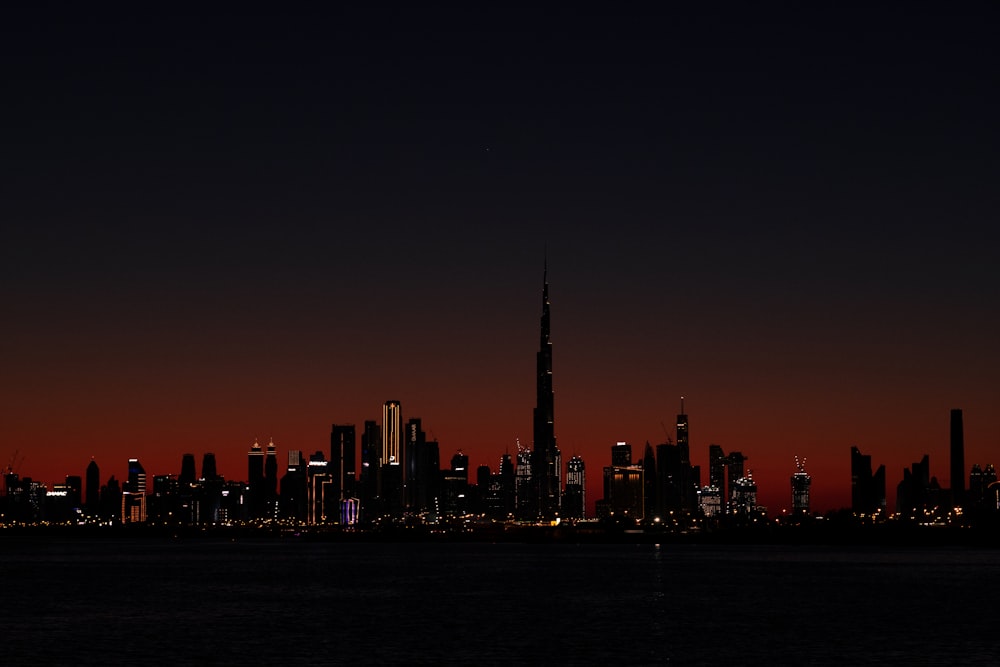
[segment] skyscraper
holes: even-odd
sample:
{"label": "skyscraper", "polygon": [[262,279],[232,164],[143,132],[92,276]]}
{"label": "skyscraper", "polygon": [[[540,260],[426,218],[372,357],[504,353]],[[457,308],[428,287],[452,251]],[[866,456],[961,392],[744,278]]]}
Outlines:
{"label": "skyscraper", "polygon": [[532,501],[535,495],[532,491],[532,482],[534,478],[532,474],[532,455],[531,451],[517,443],[518,451],[516,457],[515,482],[516,515],[519,520],[534,520],[537,516],[537,511],[533,506]]}
{"label": "skyscraper", "polygon": [[963,506],[965,493],[964,437],[962,409],[952,409],[950,427],[950,466],[951,486],[953,501],[956,506]]}
{"label": "skyscraper", "polygon": [[272,438],[271,438],[266,450],[264,466],[264,500],[265,514],[268,519],[272,519],[277,518],[278,508],[277,504],[278,496],[278,484],[277,465],[276,448]]}
{"label": "skyscraper", "polygon": [[726,498],[726,481],[725,477],[726,465],[726,456],[722,447],[716,444],[710,444],[709,449],[709,486],[715,488],[719,491],[722,498]]}
{"label": "skyscraper", "polygon": [[333,480],[335,494],[339,500],[355,496],[356,466],[356,441],[355,426],[351,424],[333,424],[331,428],[331,455],[328,469]]}
{"label": "skyscraper", "polygon": [[359,485],[360,513],[363,521],[370,521],[378,516],[377,499],[378,493],[379,461],[381,454],[381,434],[378,424],[373,420],[365,420],[361,441],[361,467],[359,477]]}
{"label": "skyscraper", "polygon": [[182,486],[188,488],[195,483],[196,479],[195,459],[193,453],[185,453],[182,457],[181,471],[177,482]]}
{"label": "skyscraper", "polygon": [[586,494],[585,466],[582,457],[574,456],[567,462],[567,469],[563,507],[565,516],[572,518],[585,518]]}
{"label": "skyscraper", "polygon": [[810,496],[811,478],[805,470],[805,459],[800,460],[796,455],[795,459],[796,465],[796,472],[791,475],[792,512],[796,514],[808,514],[810,507]]}
{"label": "skyscraper", "polygon": [[207,452],[203,456],[201,480],[206,481],[216,481],[218,478],[217,465],[215,455],[211,452]]}
{"label": "skyscraper", "polygon": [[248,518],[255,519],[263,516],[264,498],[264,451],[256,438],[248,453],[248,477],[247,482],[249,489],[249,497]]}
{"label": "skyscraper", "polygon": [[389,400],[384,403],[383,410],[381,458],[379,468],[379,486],[378,493],[382,516],[401,517],[404,510],[404,486],[406,481],[404,472],[403,427],[400,401]]}
{"label": "skyscraper", "polygon": [[688,417],[684,409],[684,397],[681,397],[680,412],[677,416],[676,436],[680,467],[679,474],[681,509],[691,511],[695,509],[696,502],[697,486],[694,481],[690,463],[689,434]]}
{"label": "skyscraper", "polygon": [[731,453],[726,457],[727,480],[727,494],[725,498],[726,508],[726,512],[734,512],[737,504],[736,494],[737,492],[737,482],[745,477],[744,471],[747,458],[740,452],[736,451]]}
{"label": "skyscraper", "polygon": [[632,457],[631,445],[623,441],[611,446],[611,466],[629,466],[633,464]]}
{"label": "skyscraper", "polygon": [[400,402],[395,400],[390,400],[385,402],[383,409],[382,434],[382,446],[381,465],[401,465],[402,419]]}
{"label": "skyscraper", "polygon": [[855,515],[871,515],[883,510],[886,506],[885,468],[882,464],[873,475],[871,456],[862,454],[856,446],[851,446],[851,458],[852,510]]}
{"label": "skyscraper", "polygon": [[408,512],[418,513],[426,509],[427,504],[426,499],[427,480],[422,478],[426,476],[426,470],[420,464],[421,455],[425,447],[426,436],[422,429],[422,421],[418,418],[411,418],[406,423],[404,430],[405,474],[405,506]]}
{"label": "skyscraper", "polygon": [[559,513],[561,494],[561,456],[556,444],[554,428],[554,398],[552,368],[552,344],[550,338],[550,304],[549,300],[546,261],[543,270],[542,312],[540,322],[540,347],[536,357],[536,404],[533,415],[532,491],[535,497],[532,504],[537,507],[537,518],[552,519]]}
{"label": "skyscraper", "polygon": [[100,490],[100,474],[99,467],[93,457],[86,470],[86,500],[85,504],[90,515],[95,515],[99,512]]}
{"label": "skyscraper", "polygon": [[128,477],[122,494],[121,505],[121,522],[126,523],[142,523],[146,521],[146,473],[138,459],[128,459]]}

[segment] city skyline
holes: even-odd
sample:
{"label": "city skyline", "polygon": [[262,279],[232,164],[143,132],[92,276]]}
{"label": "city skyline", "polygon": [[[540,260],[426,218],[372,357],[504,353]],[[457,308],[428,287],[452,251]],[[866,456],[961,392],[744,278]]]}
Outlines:
{"label": "city skyline", "polygon": [[707,477],[709,445],[746,455],[763,506],[787,507],[795,456],[807,459],[815,509],[850,507],[850,446],[885,466],[888,486],[925,453],[941,486],[951,487],[949,409],[964,410],[964,468],[995,463],[1000,446],[999,249],[991,237],[998,213],[994,6],[900,9],[876,4],[868,7],[569,9],[331,8],[301,13],[116,13],[70,8],[52,15],[19,8],[0,29],[7,80],[0,264],[5,318],[0,407],[0,466],[19,450],[20,473],[51,484],[82,473],[92,456],[122,480],[128,459],[139,455],[150,474],[176,473],[183,453],[214,452],[226,477],[242,478],[247,447],[273,437],[279,450],[329,451],[329,424],[380,421],[380,405],[396,398],[440,446],[442,461],[461,448],[475,468],[532,443],[537,402],[538,268],[546,259],[553,306],[551,333],[558,445],[564,463],[578,454],[588,465],[587,505],[594,503],[608,447],[625,440],[638,452],[675,435],[677,413],[688,414],[691,462]]}
{"label": "city skyline", "polygon": [[[585,461],[576,453],[564,464],[555,440],[553,354],[547,257],[543,263],[540,345],[536,357],[536,405],[533,411],[533,437],[530,446],[518,445],[513,455],[506,449],[497,465],[484,462],[475,467],[488,469],[498,485],[505,466],[516,461],[517,475],[531,481],[515,489],[512,469],[508,518],[530,521],[568,517],[593,518],[624,513],[644,521],[667,516],[671,507],[696,515],[715,516],[720,512],[754,515],[759,508],[771,515],[828,512],[835,509],[852,509],[856,515],[899,512],[905,516],[916,507],[965,507],[966,486],[985,467],[995,477],[992,461],[965,469],[963,409],[950,409],[948,483],[942,485],[930,467],[928,454],[906,469],[895,493],[886,486],[884,464],[879,466],[874,484],[871,455],[863,457],[855,445],[850,447],[850,504],[819,509],[811,504],[811,477],[805,467],[806,458],[794,457],[795,470],[790,479],[790,503],[772,508],[758,501],[759,487],[744,452],[734,451],[727,456],[716,442],[709,445],[706,475],[690,459],[688,416],[681,396],[675,431],[654,449],[647,440],[644,456],[633,456],[631,443],[617,440],[600,483],[592,473],[590,485],[580,486]],[[454,498],[448,499],[448,479],[437,440],[433,442],[433,465],[442,481],[431,483],[436,501],[428,504],[426,438],[420,417],[411,417],[404,427],[401,401],[392,399],[383,402],[381,422],[365,420],[361,474],[356,473],[357,448],[355,424],[332,423],[328,451],[287,450],[288,474],[307,461],[321,467],[335,503],[351,499],[366,524],[379,515],[417,514],[436,504],[457,506]],[[256,435],[247,455],[247,478],[218,478],[245,483],[250,518],[279,517],[277,449],[272,436],[265,451]],[[123,491],[146,495],[146,474],[137,457],[130,457]],[[482,503],[491,481],[473,478],[468,455],[459,447],[452,458],[452,473],[461,459],[462,485],[479,483]],[[95,480],[105,492],[92,458],[87,468],[85,488],[76,490],[80,500],[93,498]],[[341,521],[327,518],[327,501],[309,501],[308,524]],[[166,477],[193,481],[194,453],[184,452],[179,474],[163,473]],[[202,482],[211,481],[217,468],[214,452],[204,452]],[[19,474],[23,458],[16,449],[4,471]],[[575,510],[572,515],[563,510],[564,494],[568,492]],[[144,500],[132,513],[146,521]],[[375,461],[367,460],[365,447],[377,450]],[[85,478],[67,474],[65,485]],[[309,498],[326,496],[310,486]],[[577,489],[568,489],[571,477]]]}

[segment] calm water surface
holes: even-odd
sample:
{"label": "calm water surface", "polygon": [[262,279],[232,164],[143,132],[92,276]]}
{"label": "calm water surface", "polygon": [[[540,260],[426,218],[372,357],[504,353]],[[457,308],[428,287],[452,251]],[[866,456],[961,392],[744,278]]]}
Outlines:
{"label": "calm water surface", "polygon": [[204,664],[515,664],[542,660],[554,664],[816,664],[999,664],[996,636],[1000,615],[1000,552],[958,549],[891,549],[721,546],[317,543],[296,541],[187,541],[0,538],[0,568],[4,601],[0,609],[0,639],[4,665],[165,663]]}

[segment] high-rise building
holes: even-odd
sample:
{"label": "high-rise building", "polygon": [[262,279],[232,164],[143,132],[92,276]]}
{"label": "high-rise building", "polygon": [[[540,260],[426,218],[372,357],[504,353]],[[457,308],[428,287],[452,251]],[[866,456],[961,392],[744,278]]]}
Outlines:
{"label": "high-rise building", "polygon": [[125,486],[122,491],[121,519],[122,523],[142,523],[146,521],[146,473],[138,459],[128,459],[128,476]]}
{"label": "high-rise building", "polygon": [[656,512],[658,495],[657,484],[657,471],[655,454],[651,445],[648,441],[645,446],[644,454],[642,460],[642,464],[644,471],[644,506],[648,515]]}
{"label": "high-rise building", "polygon": [[684,408],[684,397],[681,397],[680,412],[677,416],[676,436],[679,459],[679,477],[681,509],[688,511],[693,511],[696,505],[697,487],[690,464],[689,427],[688,417]]}
{"label": "high-rise building", "polygon": [[276,447],[271,437],[266,450],[264,466],[264,515],[269,519],[277,518],[278,512],[278,485],[277,464]]}
{"label": "high-rise building", "polygon": [[701,488],[698,494],[700,513],[706,517],[715,517],[721,514],[722,508],[722,495],[720,489],[712,485]]}
{"label": "high-rise building", "polygon": [[567,463],[567,468],[563,506],[563,513],[566,517],[583,519],[586,515],[586,488],[585,467],[583,459],[576,454]]}
{"label": "high-rise building", "polygon": [[747,459],[740,451],[734,451],[729,454],[726,459],[727,481],[726,512],[732,512],[736,502],[736,485],[737,481],[745,477],[745,463]]}
{"label": "high-rise building", "polygon": [[65,478],[65,486],[67,490],[67,497],[68,503],[71,508],[79,508],[82,503],[83,487],[82,478],[79,476],[72,475]]}
{"label": "high-rise building", "polygon": [[534,494],[532,490],[533,477],[532,472],[532,454],[530,450],[522,447],[518,441],[518,450],[516,459],[515,480],[516,515],[519,520],[534,520],[537,516],[537,512],[533,505]]}
{"label": "high-rise building", "polygon": [[309,457],[307,468],[307,499],[308,511],[307,522],[311,525],[336,522],[340,515],[339,499],[335,499],[332,492],[333,482],[327,470],[328,464],[322,451],[318,451]]}
{"label": "high-rise building", "polygon": [[382,444],[381,465],[402,465],[402,418],[400,401],[390,400],[385,402],[383,409],[382,432]]}
{"label": "high-rise building", "polygon": [[872,469],[871,456],[862,454],[857,447],[851,446],[851,455],[852,512],[857,515],[872,515],[885,510],[886,504],[885,468],[882,464],[873,475]]}
{"label": "high-rise building", "polygon": [[965,479],[963,414],[961,409],[952,409],[950,424],[950,469],[952,498],[955,506],[963,506],[965,498]]}
{"label": "high-rise building", "polygon": [[732,500],[730,504],[730,513],[744,516],[748,516],[756,512],[757,504],[757,486],[753,479],[751,470],[745,475],[733,481],[733,487]]}
{"label": "high-rise building", "polygon": [[791,479],[792,512],[796,514],[808,514],[810,507],[810,494],[811,478],[805,470],[805,459],[800,460],[795,456],[796,468],[796,472],[792,474]]}
{"label": "high-rise building", "polygon": [[[427,490],[426,467],[421,465],[421,459],[425,454],[426,435],[422,429],[422,421],[418,418],[412,418],[407,421],[404,429],[405,487],[405,505],[408,512],[419,513],[427,509]],[[439,471],[435,470],[432,474],[437,475]]]}
{"label": "high-rise building", "polygon": [[93,457],[86,470],[86,487],[85,492],[86,496],[86,500],[85,504],[89,514],[93,516],[98,514],[100,503],[100,474],[99,467]]}
{"label": "high-rise building", "polygon": [[924,455],[920,462],[913,463],[911,467],[903,470],[903,479],[897,486],[896,511],[907,517],[913,517],[918,515],[920,511],[928,508],[932,487],[932,480],[930,474],[929,455]]}
{"label": "high-rise building", "polygon": [[378,480],[378,497],[382,516],[401,517],[404,511],[404,490],[405,482],[403,440],[403,426],[400,402],[395,399],[384,402],[382,428],[382,446]]}
{"label": "high-rise building", "polygon": [[511,518],[514,514],[516,505],[515,480],[515,471],[513,461],[509,453],[504,453],[501,458],[499,473],[503,506],[503,518]]}
{"label": "high-rise building", "polygon": [[604,468],[606,494],[605,499],[611,513],[619,517],[628,518],[637,521],[643,520],[645,516],[644,497],[644,485],[643,481],[644,471],[641,465],[613,466]]}
{"label": "high-rise building", "polygon": [[146,474],[144,468],[137,458],[128,459],[128,475],[126,485],[126,490],[132,493],[146,493]]}
{"label": "high-rise building", "polygon": [[302,452],[298,450],[288,450],[286,470],[280,481],[280,509],[279,513],[282,518],[303,521],[308,521],[308,510],[307,467]]}
{"label": "high-rise building", "polygon": [[632,457],[631,445],[624,441],[622,442],[618,442],[611,447],[611,466],[629,466],[633,464]]}
{"label": "high-rise building", "polygon": [[666,517],[669,513],[682,510],[681,464],[678,446],[669,442],[657,445],[656,449],[657,483],[657,501],[656,511],[659,516]]}
{"label": "high-rise building", "polygon": [[460,515],[468,511],[468,498],[469,494],[468,481],[469,456],[459,451],[452,457],[450,469],[443,472],[443,484],[441,504],[442,512],[447,515]]}
{"label": "high-rise building", "polygon": [[196,482],[196,471],[194,454],[190,453],[185,453],[182,457],[182,461],[180,474],[177,480],[179,485],[183,487],[189,487]]}
{"label": "high-rise building", "polygon": [[710,444],[709,449],[709,486],[717,489],[720,493],[722,498],[726,498],[726,456],[722,447],[716,444]]}
{"label": "high-rise building", "polygon": [[378,516],[377,500],[378,495],[379,462],[381,454],[381,432],[377,423],[373,420],[365,420],[361,441],[361,465],[359,479],[360,516],[363,522],[369,522]]}
{"label": "high-rise building", "polygon": [[264,485],[264,451],[256,438],[248,453],[248,475],[247,484],[249,488],[247,518],[254,519],[262,517],[264,513],[265,490]]}
{"label": "high-rise building", "polygon": [[546,263],[543,270],[542,311],[540,322],[540,347],[536,357],[536,406],[533,413],[532,492],[535,496],[532,504],[536,506],[537,518],[549,520],[559,514],[561,498],[561,455],[557,447],[554,426],[554,399],[552,361],[552,344],[550,338],[550,308]]}
{"label": "high-rise building", "polygon": [[328,470],[333,482],[333,492],[341,500],[354,497],[356,481],[356,441],[355,426],[351,424],[332,424],[331,431],[331,452]]}
{"label": "high-rise building", "polygon": [[206,452],[203,456],[201,479],[205,481],[214,481],[219,479],[217,468],[216,458],[213,452]]}

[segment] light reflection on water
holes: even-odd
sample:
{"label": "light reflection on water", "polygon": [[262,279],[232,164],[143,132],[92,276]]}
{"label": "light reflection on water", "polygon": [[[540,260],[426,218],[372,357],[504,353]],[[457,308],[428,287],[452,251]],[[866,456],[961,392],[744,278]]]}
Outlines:
{"label": "light reflection on water", "polygon": [[294,541],[47,540],[0,540],[0,564],[5,602],[0,611],[5,664],[54,663],[194,662],[199,664],[324,663],[511,664],[542,659],[559,664],[933,664],[955,662],[990,664],[1000,578],[1000,551],[721,546],[317,543]]}

